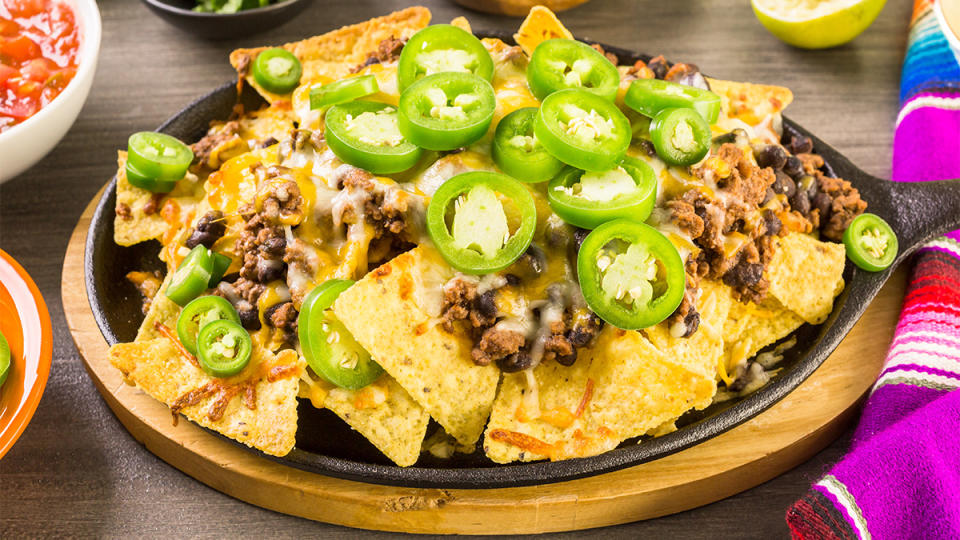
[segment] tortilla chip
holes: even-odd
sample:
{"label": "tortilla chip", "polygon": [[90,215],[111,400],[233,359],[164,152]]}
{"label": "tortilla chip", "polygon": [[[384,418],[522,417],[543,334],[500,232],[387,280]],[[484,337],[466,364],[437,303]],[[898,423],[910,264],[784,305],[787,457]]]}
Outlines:
{"label": "tortilla chip", "polygon": [[567,30],[551,10],[541,5],[537,5],[531,8],[518,30],[513,36],[516,42],[529,57],[540,43],[549,39],[561,38],[566,39],[573,39],[572,33]]}
{"label": "tortilla chip", "polygon": [[[114,221],[114,241],[120,246],[129,246],[160,237],[169,230],[170,225],[163,215],[163,208],[170,200],[174,201],[182,216],[191,212],[203,195],[203,185],[195,175],[188,173],[186,178],[178,182],[176,188],[168,194],[159,196],[157,201],[153,201],[155,194],[149,191],[131,185],[127,180],[125,171],[126,159],[126,151],[118,151],[118,163],[116,195],[116,217]],[[145,210],[149,206],[153,207],[149,215]]]}
{"label": "tortilla chip", "polygon": [[843,244],[819,241],[811,236],[799,233],[792,233],[779,240],[779,245],[767,269],[767,276],[770,283],[769,294],[783,306],[810,324],[820,324],[828,317],[832,310],[834,297],[842,291],[844,284],[842,276],[845,265],[845,249]]}
{"label": "tortilla chip", "polygon": [[[298,377],[285,377],[270,383],[266,375],[275,367],[301,364],[299,357],[292,351],[276,356],[255,346],[250,364],[239,377],[255,377],[255,409],[248,408],[244,403],[244,392],[240,391],[231,397],[221,418],[212,421],[207,413],[223,394],[215,393],[205,398],[195,405],[183,408],[180,412],[190,420],[271,455],[284,456],[294,447],[297,424],[297,399]],[[154,398],[170,406],[187,393],[204,387],[215,380],[183,357],[171,340],[163,338],[134,343],[112,345],[109,355],[111,363],[123,373],[125,378]]]}
{"label": "tortilla chip", "polygon": [[470,33],[473,33],[471,26],[469,22],[464,16],[459,16],[451,20],[450,24],[457,27],[462,29]]}
{"label": "tortilla chip", "polygon": [[787,107],[793,100],[793,95],[789,88],[772,85],[764,85],[708,78],[711,90],[721,96],[721,109],[727,117],[740,119],[751,125],[755,125],[767,115],[778,113]]}
{"label": "tortilla chip", "polygon": [[786,309],[775,300],[769,299],[762,304],[734,302],[730,310],[728,318],[723,327],[724,341],[724,361],[720,376],[726,383],[732,382],[730,377],[735,371],[738,365],[744,364],[763,348],[789,335],[805,322],[794,313]]}
{"label": "tortilla chip", "polygon": [[165,292],[170,283],[173,273],[168,272],[153,299],[135,338],[135,342],[147,341],[163,337],[156,327],[158,323],[175,330],[177,320],[182,308],[166,296]]}
{"label": "tortilla chip", "polygon": [[378,448],[381,452],[398,465],[404,467],[414,465],[419,457],[429,420],[429,415],[390,375],[384,374],[375,382],[362,389],[355,391],[339,388],[331,388],[326,395],[323,405],[335,413]]}
{"label": "tortilla chip", "polygon": [[713,375],[689,370],[655,347],[638,332],[629,332],[606,327],[593,347],[583,350],[574,366],[566,367],[554,362],[543,363],[533,370],[535,393],[531,393],[526,373],[506,374],[496,400],[484,441],[485,452],[494,462],[528,461],[547,458],[562,459],[595,455],[614,448],[625,439],[668,428],[676,418],[697,404],[709,402],[715,390]]}
{"label": "tortilla chip", "polygon": [[438,326],[423,294],[439,294],[443,283],[454,274],[433,248],[421,246],[397,257],[373,271],[339,296],[334,305],[334,312],[357,340],[411,396],[461,444],[470,445],[478,440],[492,406],[500,372],[495,365],[477,366],[471,359],[472,340],[465,334],[449,333]]}
{"label": "tortilla chip", "polygon": [[[283,48],[291,52],[300,60],[303,70],[301,81],[311,81],[321,77],[336,80],[349,75],[351,70],[364,62],[369,54],[376,51],[381,41],[390,38],[405,40],[430,23],[431,15],[427,8],[415,6],[385,16],[372,19],[362,23],[343,27],[325,34],[297,42],[283,44]],[[268,47],[237,49],[230,54],[230,62],[240,75],[270,103],[289,100],[289,95],[278,95],[264,89],[255,81],[250,73],[250,67],[257,55]]]}
{"label": "tortilla chip", "polygon": [[[666,324],[662,323],[644,331],[651,343],[674,361],[692,371],[714,379],[723,355],[724,339],[724,324],[734,302],[729,287],[719,282],[702,280],[700,285],[702,292],[697,304],[701,319],[698,331],[688,338],[674,337]],[[712,394],[696,404],[697,408],[702,408],[709,404],[712,398]]]}

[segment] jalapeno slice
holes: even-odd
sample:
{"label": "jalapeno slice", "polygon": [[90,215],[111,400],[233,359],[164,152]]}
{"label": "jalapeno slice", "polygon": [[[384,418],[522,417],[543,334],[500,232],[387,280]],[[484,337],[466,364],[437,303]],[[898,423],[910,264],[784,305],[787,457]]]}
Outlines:
{"label": "jalapeno slice", "polygon": [[682,260],[676,248],[663,234],[646,224],[626,219],[619,219],[604,223],[587,235],[579,251],[577,265],[579,282],[588,307],[607,322],[626,331],[650,327],[664,320],[672,314],[680,304],[685,293],[686,279]]}
{"label": "jalapeno slice", "polygon": [[6,380],[10,369],[11,361],[11,353],[9,345],[4,335],[0,332],[0,386],[2,386]]}
{"label": "jalapeno slice", "polygon": [[478,38],[463,29],[448,24],[439,24],[427,27],[414,34],[403,47],[398,64],[398,87],[401,92],[423,77],[442,72],[470,72],[487,81],[493,80],[494,64],[489,53]]}
{"label": "jalapeno slice", "polygon": [[156,193],[167,193],[171,191],[176,187],[177,180],[162,180],[150,177],[144,174],[134,167],[132,163],[128,160],[125,165],[125,173],[127,180],[131,185]]}
{"label": "jalapeno slice", "polygon": [[397,173],[408,169],[417,163],[423,151],[404,137],[398,126],[398,116],[396,108],[382,103],[357,101],[333,106],[326,113],[325,126],[327,142],[330,148],[342,161],[377,174],[388,174]]}
{"label": "jalapeno slice", "polygon": [[624,103],[629,107],[651,118],[664,109],[671,108],[690,108],[696,110],[709,125],[717,122],[721,106],[720,96],[710,91],[673,82],[657,79],[637,79],[631,83],[624,97]]}
{"label": "jalapeno slice", "polygon": [[246,330],[236,321],[225,319],[208,322],[200,331],[197,340],[198,359],[201,367],[209,376],[221,378],[233,376],[241,372],[249,363],[252,351],[252,340]]}
{"label": "jalapeno slice", "polygon": [[632,136],[630,123],[621,111],[611,102],[584,89],[567,89],[552,93],[542,103],[535,126],[535,135],[548,152],[561,161],[576,168],[591,171],[603,171],[615,167],[624,156]]}
{"label": "jalapeno slice", "polygon": [[620,218],[627,218],[637,221],[645,221],[651,214],[657,195],[657,183],[653,169],[646,162],[627,156],[616,168],[602,172],[587,172],[572,168],[568,168],[551,180],[547,189],[547,197],[552,210],[567,222],[582,228],[593,229],[605,222]]}
{"label": "jalapeno slice", "polygon": [[497,126],[492,147],[492,157],[499,168],[509,175],[523,182],[534,183],[548,180],[557,174],[563,167],[563,163],[551,155],[536,138],[534,131],[538,110],[535,106],[516,110],[503,118]]}
{"label": "jalapeno slice", "polygon": [[711,131],[709,126],[700,114],[692,109],[678,108],[668,108],[660,111],[652,120],[649,128],[652,142],[659,157],[669,164],[683,166],[691,165],[698,162],[705,157],[711,147]]}
{"label": "jalapeno slice", "polygon": [[843,240],[848,258],[862,269],[872,272],[877,272],[887,269],[894,261],[898,253],[899,246],[896,234],[887,222],[877,215],[869,213],[864,213],[854,219],[843,233]]}
{"label": "jalapeno slice", "polygon": [[252,74],[257,83],[267,91],[278,94],[286,94],[295,89],[299,84],[302,73],[302,66],[297,57],[285,49],[279,48],[270,48],[259,53],[252,66]]}
{"label": "jalapeno slice", "polygon": [[[525,186],[511,177],[496,173],[476,171],[461,174],[449,179],[437,189],[427,208],[426,223],[428,234],[442,257],[453,267],[463,272],[478,275],[495,272],[507,267],[524,253],[532,240],[536,226],[536,207],[532,196]],[[520,219],[513,232],[501,199],[498,194],[515,206],[517,211],[510,213]]]}
{"label": "jalapeno slice", "polygon": [[359,389],[375,381],[383,372],[382,367],[373,360],[370,355],[353,337],[347,328],[338,320],[330,309],[337,297],[355,283],[350,280],[329,280],[314,288],[304,299],[298,319],[298,334],[302,352],[310,367],[318,376],[339,387],[350,389]]}
{"label": "jalapeno slice", "polygon": [[200,332],[207,324],[219,320],[229,320],[239,324],[241,322],[235,308],[224,298],[217,296],[202,296],[191,301],[182,310],[178,318],[176,327],[179,340],[186,349],[192,354],[197,355],[197,339]]}
{"label": "jalapeno slice", "polygon": [[537,99],[542,100],[555,91],[570,88],[582,88],[611,101],[616,98],[621,77],[616,67],[603,55],[588,45],[572,39],[549,39],[539,44],[532,54],[526,73],[529,88]]}
{"label": "jalapeno slice", "polygon": [[448,72],[426,76],[415,83],[402,93],[399,100],[399,127],[402,134],[415,145],[429,150],[446,151],[466,146],[480,138],[486,133],[491,123],[496,106],[495,94],[489,82],[471,73]]}
{"label": "jalapeno slice", "polygon": [[364,76],[353,77],[326,84],[318,88],[311,88],[309,95],[311,109],[323,109],[331,106],[356,100],[379,92],[379,85],[375,75],[369,74]]}
{"label": "jalapeno slice", "polygon": [[192,150],[185,144],[176,138],[166,134],[154,132],[138,132],[131,135],[128,140],[127,155],[127,171],[129,180],[131,168],[136,177],[174,182],[183,178],[194,157]]}
{"label": "jalapeno slice", "polygon": [[166,290],[166,296],[179,305],[184,306],[202,293],[208,288],[214,266],[213,257],[209,249],[202,245],[198,245],[190,251],[175,271]]}
{"label": "jalapeno slice", "polygon": [[208,284],[208,288],[212,288],[217,286],[224,276],[232,263],[232,260],[229,256],[210,251],[213,258],[213,267],[210,280]]}

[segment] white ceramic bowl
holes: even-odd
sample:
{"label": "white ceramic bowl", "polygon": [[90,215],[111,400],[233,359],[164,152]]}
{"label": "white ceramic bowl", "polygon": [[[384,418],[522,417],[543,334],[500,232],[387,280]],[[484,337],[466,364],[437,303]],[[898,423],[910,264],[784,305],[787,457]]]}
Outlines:
{"label": "white ceramic bowl", "polygon": [[25,121],[0,134],[0,183],[9,180],[39,161],[60,141],[75,121],[89,93],[96,68],[101,38],[101,23],[100,14],[95,0],[61,0],[73,8],[80,35],[79,63],[75,77],[53,101]]}

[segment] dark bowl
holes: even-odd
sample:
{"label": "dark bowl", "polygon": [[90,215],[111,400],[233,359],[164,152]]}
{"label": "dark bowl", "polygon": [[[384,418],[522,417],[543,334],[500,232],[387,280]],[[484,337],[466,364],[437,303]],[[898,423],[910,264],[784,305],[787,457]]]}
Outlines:
{"label": "dark bowl", "polygon": [[[820,326],[804,325],[794,333],[798,344],[786,352],[780,370],[767,385],[752,394],[684,415],[678,422],[678,431],[656,438],[630,439],[611,451],[592,457],[549,462],[496,465],[479,452],[443,460],[424,454],[415,466],[404,468],[393,465],[367,441],[329,411],[317,409],[301,400],[295,450],[283,458],[273,458],[235,442],[241,448],[287,465],[322,474],[365,482],[412,487],[453,488],[479,488],[512,487],[565,481],[628,467],[660,458],[708,440],[762,413],[797,387],[821,365],[858,320],[894,269],[877,273],[865,272],[848,263],[843,276],[847,287],[835,301],[833,314]],[[825,173],[849,180],[870,204],[870,210],[888,221],[899,236],[901,249],[897,265],[924,241],[960,225],[960,186],[957,182],[893,183],[864,173],[834,149],[792,121],[784,117],[784,139],[802,135],[813,138],[815,151],[825,159]],[[139,294],[124,277],[130,270],[161,269],[156,241],[123,248],[113,243],[113,223],[116,192],[114,178],[99,203],[86,239],[85,278],[89,300],[99,327],[109,344],[133,340],[142,319]],[[211,120],[228,118],[238,98],[235,82],[227,83],[194,102],[158,129],[186,141],[196,141],[205,133]],[[614,47],[604,46],[624,63],[651,57]],[[261,105],[264,101],[248,86],[239,97],[247,109]],[[491,36],[511,41],[506,35],[486,33]]]}
{"label": "dark bowl", "polygon": [[197,4],[194,0],[141,0],[150,10],[170,24],[180,29],[205,39],[218,40],[251,36],[283,24],[298,14],[310,4],[313,0],[283,0],[269,6],[225,14],[195,12],[191,9]]}

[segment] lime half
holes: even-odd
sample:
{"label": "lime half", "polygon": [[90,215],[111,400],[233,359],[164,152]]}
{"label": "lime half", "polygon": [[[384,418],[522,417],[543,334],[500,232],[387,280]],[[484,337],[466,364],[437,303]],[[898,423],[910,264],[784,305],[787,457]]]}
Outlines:
{"label": "lime half", "polygon": [[8,343],[2,333],[0,333],[0,386],[2,386],[6,379],[8,374],[11,362],[11,355]]}
{"label": "lime half", "polygon": [[851,41],[872,24],[884,6],[886,0],[751,0],[754,12],[761,23],[774,35],[786,43],[800,48],[817,49],[837,46]]}

